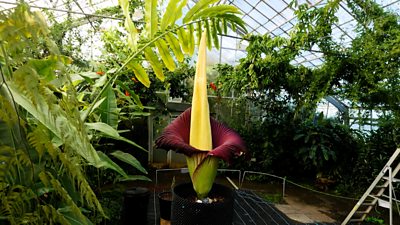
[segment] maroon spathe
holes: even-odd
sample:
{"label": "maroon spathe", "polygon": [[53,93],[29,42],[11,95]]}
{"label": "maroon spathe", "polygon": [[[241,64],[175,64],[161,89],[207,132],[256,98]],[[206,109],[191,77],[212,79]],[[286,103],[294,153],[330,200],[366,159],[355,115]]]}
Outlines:
{"label": "maroon spathe", "polygon": [[[188,156],[198,153],[203,153],[205,152],[191,146],[189,143],[190,131],[191,108],[186,110],[170,124],[165,128],[161,136],[155,142],[157,148],[162,148],[168,150],[170,149]],[[243,155],[246,151],[244,142],[236,132],[212,118],[210,118],[212,137],[213,147],[212,151],[208,151],[208,155],[220,158],[231,164],[232,158]]]}

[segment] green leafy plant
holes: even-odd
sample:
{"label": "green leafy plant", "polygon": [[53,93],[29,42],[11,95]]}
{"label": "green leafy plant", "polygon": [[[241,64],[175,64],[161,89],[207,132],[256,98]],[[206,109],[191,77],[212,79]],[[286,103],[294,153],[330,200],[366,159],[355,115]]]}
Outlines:
{"label": "green leafy plant", "polygon": [[[1,109],[0,122],[2,133],[0,137],[1,161],[0,186],[1,204],[0,208],[1,220],[11,224],[21,224],[25,223],[40,224],[56,223],[63,224],[77,223],[92,224],[85,215],[89,212],[105,217],[102,207],[87,180],[84,167],[89,166],[112,169],[117,172],[120,180],[149,179],[143,176],[130,176],[122,168],[103,153],[95,150],[91,142],[91,132],[99,131],[110,137],[126,141],[109,125],[105,123],[85,123],[81,118],[85,111],[79,111],[80,104],[67,67],[71,62],[69,58],[61,55],[53,42],[49,37],[49,31],[43,18],[39,12],[31,13],[26,4],[21,4],[8,14],[0,14],[0,47],[1,51],[0,58],[1,64],[0,103]],[[121,152],[115,151],[113,155],[136,168],[142,172],[147,173],[136,159]]]}

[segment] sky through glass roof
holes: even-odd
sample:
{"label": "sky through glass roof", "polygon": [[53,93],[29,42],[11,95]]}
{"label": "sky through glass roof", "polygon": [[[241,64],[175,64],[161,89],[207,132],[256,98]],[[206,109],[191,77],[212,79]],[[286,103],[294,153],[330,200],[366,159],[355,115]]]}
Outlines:
{"label": "sky through glass roof", "polygon": [[[290,0],[221,0],[216,4],[229,4],[238,7],[243,14],[241,18],[245,21],[248,32],[254,34],[269,34],[273,37],[277,36],[288,37],[291,30],[295,25],[297,20],[294,14],[294,10],[290,6]],[[70,4],[66,4],[67,0],[29,0],[27,1],[31,8],[52,10],[58,21],[60,22],[66,19],[68,11],[70,12],[73,18],[86,18],[89,20],[95,16],[106,18],[113,20],[122,20],[109,15],[99,15],[98,10],[119,5],[117,0],[69,0]],[[245,49],[247,45],[247,41],[241,41],[241,36],[243,32],[239,30],[238,34],[232,31],[226,36],[221,37],[221,49],[218,51],[213,51],[212,54],[217,54],[218,58],[215,63],[222,63],[237,64],[238,60],[246,55]],[[338,43],[345,47],[349,46],[356,35],[355,29],[356,23],[352,15],[345,2],[341,1],[337,15],[339,19],[333,28],[333,39]],[[310,51],[303,51],[301,55],[296,58],[293,63],[313,67],[323,64],[323,56],[319,51],[318,47],[314,46]],[[376,0],[374,1],[388,10],[396,13],[400,13],[400,0]],[[305,3],[311,6],[318,7],[324,6],[328,0],[298,0],[299,5]],[[7,10],[16,6],[18,0],[0,0],[0,10]],[[189,0],[188,5],[186,10],[194,5],[199,0]],[[135,13],[133,16],[141,17]],[[162,1],[164,5],[168,1]]]}

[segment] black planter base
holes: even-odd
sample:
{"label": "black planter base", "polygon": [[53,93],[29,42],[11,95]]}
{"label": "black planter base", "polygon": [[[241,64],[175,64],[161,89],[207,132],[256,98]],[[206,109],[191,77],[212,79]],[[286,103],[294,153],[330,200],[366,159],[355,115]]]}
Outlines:
{"label": "black planter base", "polygon": [[172,197],[172,193],[169,191],[165,192],[162,192],[158,194],[159,205],[160,211],[160,218],[166,220],[166,221],[170,221],[171,219],[171,211]]}
{"label": "black planter base", "polygon": [[219,202],[209,203],[197,203],[193,201],[196,195],[191,183],[186,183],[175,186],[173,193],[172,211],[171,220],[171,225],[232,225],[233,209],[233,190],[222,185],[214,184],[212,189],[209,194],[209,198],[222,198],[223,200]]}

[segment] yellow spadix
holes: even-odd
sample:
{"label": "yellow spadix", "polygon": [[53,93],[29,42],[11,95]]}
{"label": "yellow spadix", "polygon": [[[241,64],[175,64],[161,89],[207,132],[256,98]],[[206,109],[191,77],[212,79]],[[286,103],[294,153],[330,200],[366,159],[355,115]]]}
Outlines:
{"label": "yellow spadix", "polygon": [[207,91],[207,85],[206,64],[207,56],[206,47],[207,49],[206,33],[203,32],[199,47],[198,55],[198,59],[196,67],[196,72],[194,82],[194,88],[192,102],[190,130],[190,139],[189,144],[198,149],[204,151],[204,153],[197,153],[187,158],[187,162],[194,189],[200,199],[206,198],[209,191],[210,191],[216,175],[218,163],[218,159],[211,156],[207,156],[208,151],[212,150],[212,138]]}

